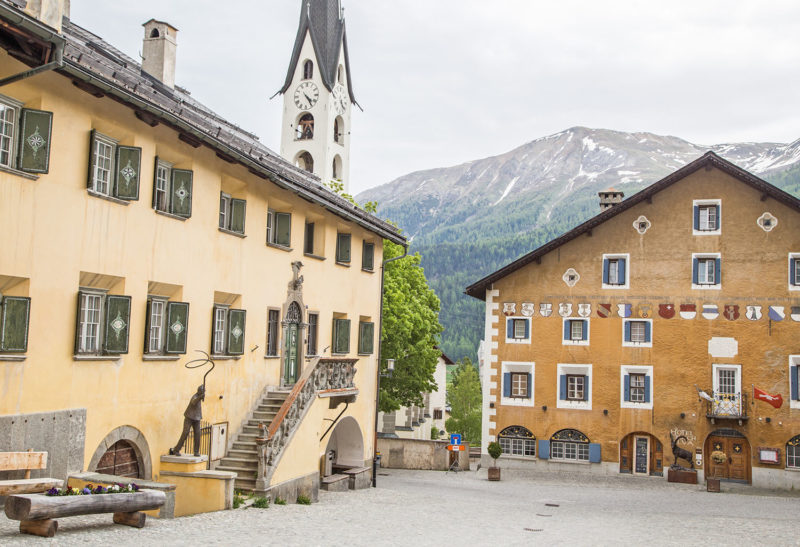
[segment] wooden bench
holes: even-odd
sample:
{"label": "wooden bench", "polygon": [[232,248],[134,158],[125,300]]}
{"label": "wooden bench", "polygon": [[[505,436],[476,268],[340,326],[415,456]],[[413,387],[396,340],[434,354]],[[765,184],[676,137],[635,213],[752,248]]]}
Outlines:
{"label": "wooden bench", "polygon": [[45,537],[53,537],[58,529],[58,523],[54,518],[94,514],[113,513],[113,523],[140,528],[145,526],[146,514],[141,511],[158,509],[166,502],[165,492],[152,490],[141,490],[135,493],[101,494],[66,496],[49,496],[42,494],[21,494],[10,496],[5,503],[5,514],[10,519],[20,521],[20,532]]}
{"label": "wooden bench", "polygon": [[55,487],[63,486],[63,481],[53,478],[44,478],[30,479],[31,470],[46,469],[48,452],[34,452],[30,451],[24,452],[0,452],[0,471],[8,471],[25,470],[24,479],[11,480],[0,480],[0,496],[8,496],[16,494],[43,492]]}
{"label": "wooden bench", "polygon": [[355,467],[344,471],[341,473],[349,477],[349,489],[354,490],[370,488],[371,482],[371,468],[367,467]]}
{"label": "wooden bench", "polygon": [[334,474],[322,478],[321,482],[322,484],[322,489],[331,492],[336,492],[347,491],[349,488],[349,476],[342,474]]}

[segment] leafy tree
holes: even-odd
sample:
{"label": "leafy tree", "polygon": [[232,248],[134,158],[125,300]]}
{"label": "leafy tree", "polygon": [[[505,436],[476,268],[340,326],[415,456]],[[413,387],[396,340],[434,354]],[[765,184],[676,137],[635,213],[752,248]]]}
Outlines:
{"label": "leafy tree", "polygon": [[473,366],[469,358],[465,358],[461,361],[453,379],[452,387],[448,388],[447,401],[451,408],[451,416],[446,422],[445,426],[447,431],[451,433],[461,433],[464,439],[472,444],[481,444],[481,408],[482,402],[480,382],[477,369]]}

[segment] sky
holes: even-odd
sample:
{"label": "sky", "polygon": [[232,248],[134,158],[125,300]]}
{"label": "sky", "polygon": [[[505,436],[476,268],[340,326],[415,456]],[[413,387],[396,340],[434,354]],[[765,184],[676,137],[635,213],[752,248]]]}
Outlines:
{"label": "sky", "polygon": [[[449,166],[506,152],[537,138],[577,126],[673,135],[701,145],[743,141],[792,142],[800,137],[800,1],[749,2],[742,0],[671,0],[667,2],[607,0],[344,0],[354,93],[363,110],[353,114],[351,141],[351,194],[359,192],[417,170]],[[176,81],[200,101],[229,120],[258,135],[266,146],[279,152],[282,98],[270,99],[284,81],[298,25],[301,0],[71,0],[71,19],[135,58],[140,58],[144,22],[155,17],[179,28]]]}

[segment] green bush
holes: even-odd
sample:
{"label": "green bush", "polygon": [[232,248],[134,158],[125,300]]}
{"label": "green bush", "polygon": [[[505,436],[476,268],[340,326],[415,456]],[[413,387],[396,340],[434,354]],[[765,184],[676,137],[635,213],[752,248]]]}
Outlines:
{"label": "green bush", "polygon": [[270,500],[266,497],[256,497],[252,505],[254,508],[258,508],[265,509],[269,507]]}
{"label": "green bush", "polygon": [[282,506],[287,504],[286,500],[282,498],[278,497],[276,497],[274,501],[274,502],[276,505],[280,505]]}
{"label": "green bush", "polygon": [[495,461],[499,458],[503,451],[499,443],[497,442],[491,442],[487,447],[487,452]]}
{"label": "green bush", "polygon": [[244,502],[244,498],[241,494],[240,492],[236,491],[234,494],[233,503],[233,507],[234,509],[238,509]]}
{"label": "green bush", "polygon": [[431,439],[433,440],[435,440],[439,439],[440,433],[438,428],[434,427],[432,427],[431,432]]}
{"label": "green bush", "polygon": [[311,499],[307,496],[300,494],[302,495],[298,495],[297,500],[297,504],[307,505],[311,505]]}

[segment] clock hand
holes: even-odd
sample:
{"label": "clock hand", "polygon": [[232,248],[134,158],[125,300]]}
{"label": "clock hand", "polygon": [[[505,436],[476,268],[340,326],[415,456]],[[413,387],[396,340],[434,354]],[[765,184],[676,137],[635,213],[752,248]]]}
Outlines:
{"label": "clock hand", "polygon": [[305,93],[304,94],[305,97],[309,103],[312,103],[312,99]]}

